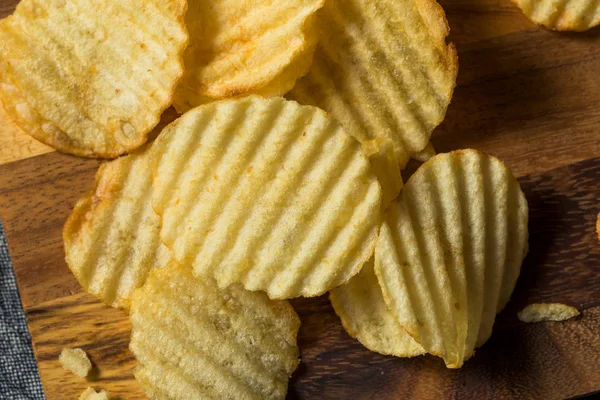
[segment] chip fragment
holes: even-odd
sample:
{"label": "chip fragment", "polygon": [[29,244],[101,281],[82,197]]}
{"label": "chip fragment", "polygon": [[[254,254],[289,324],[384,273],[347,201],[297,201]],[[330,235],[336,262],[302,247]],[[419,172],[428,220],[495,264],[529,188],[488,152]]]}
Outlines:
{"label": "chip fragment", "polygon": [[575,308],[561,303],[533,303],[526,307],[517,314],[519,319],[524,322],[529,323],[545,321],[563,321],[580,315],[579,311]]}
{"label": "chip fragment", "polygon": [[449,368],[458,368],[473,354],[474,348],[483,344],[490,337],[496,313],[504,307],[514,288],[527,248],[528,205],[519,184],[508,168],[499,160],[474,150],[461,150],[436,156],[419,168],[406,184],[398,200],[389,207],[383,222],[375,254],[375,268],[387,305],[399,322],[427,352],[442,357]]}
{"label": "chip fragment", "polygon": [[166,265],[171,257],[170,251],[160,242],[160,219],[153,210],[151,201],[152,189],[152,177],[148,167],[149,144],[134,153],[103,164],[97,172],[95,186],[89,194],[77,202],[63,229],[63,238],[67,264],[85,290],[98,297],[106,304],[120,308],[128,309],[131,294],[135,289],[143,284],[150,269]]}
{"label": "chip fragment", "polygon": [[182,55],[188,40],[183,18],[187,6],[184,0],[117,1],[103,0],[22,0],[14,14],[0,21],[0,99],[9,116],[32,137],[61,151],[82,156],[112,158],[141,146],[147,140],[147,135],[159,121],[162,112],[171,104],[175,87],[183,72]]}
{"label": "chip fragment", "polygon": [[132,325],[130,348],[139,363],[133,373],[151,399],[285,399],[289,378],[298,365],[299,352],[296,342],[300,321],[290,304],[286,301],[270,300],[264,293],[246,291],[237,284],[221,290],[210,277],[193,277],[191,268],[174,263],[165,268],[152,270],[144,286],[136,291],[133,297],[130,317]]}
{"label": "chip fragment", "polygon": [[99,391],[101,392],[97,392],[91,387],[89,387],[80,395],[79,400],[109,400],[109,396],[107,391],[103,390]]}
{"label": "chip fragment", "polygon": [[600,3],[594,0],[512,0],[523,12],[529,19],[538,24],[554,30],[565,31],[585,31],[600,24]]}
{"label": "chip fragment", "polygon": [[282,99],[251,96],[246,98],[210,103],[189,111],[162,133],[152,147],[153,207],[162,217],[161,239],[180,263],[193,266],[196,275],[209,274],[215,277],[221,289],[232,283],[242,283],[247,290],[265,290],[272,299],[320,295],[350,279],[372,255],[381,219],[381,187],[359,143],[347,134],[321,110]]}
{"label": "chip fragment", "polygon": [[190,35],[190,44],[184,54],[186,72],[176,91],[174,104],[179,112],[184,112],[194,107],[211,101],[254,94],[269,96],[283,95],[293,87],[297,79],[308,72],[318,38],[315,21],[316,12],[323,6],[324,0],[293,0],[283,1],[257,0],[241,1],[225,0],[190,0],[186,20]]}
{"label": "chip fragment", "polygon": [[77,348],[72,349],[70,348],[64,348],[61,352],[59,356],[59,361],[63,367],[65,369],[69,371],[82,378],[85,378],[89,373],[92,368],[92,364],[84,350]]}
{"label": "chip fragment", "polygon": [[443,10],[435,0],[327,0],[317,19],[321,35],[308,76],[299,80],[288,96],[302,104],[319,106],[341,122],[347,132],[362,141],[383,137],[393,142],[398,160],[403,167],[412,154],[425,149],[434,128],[443,120],[455,86],[458,67],[457,55],[454,45],[445,44],[449,29]]}
{"label": "chip fragment", "polygon": [[340,318],[345,330],[351,337],[355,338],[370,350],[386,355],[392,355],[400,357],[411,357],[424,354],[423,348],[399,325],[394,316],[388,309],[383,297],[379,283],[375,274],[373,260],[369,260],[359,273],[346,283],[330,291],[330,300],[336,313]]}

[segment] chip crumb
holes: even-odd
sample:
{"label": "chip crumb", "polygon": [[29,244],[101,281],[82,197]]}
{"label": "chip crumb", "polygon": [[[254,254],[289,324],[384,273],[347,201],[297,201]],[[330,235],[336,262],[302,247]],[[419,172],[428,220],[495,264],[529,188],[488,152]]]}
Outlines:
{"label": "chip crumb", "polygon": [[64,369],[72,372],[76,375],[80,377],[85,378],[91,370],[92,366],[91,362],[88,357],[86,353],[82,349],[78,348],[73,349],[69,348],[64,348],[59,356],[59,360]]}
{"label": "chip crumb", "polygon": [[527,306],[517,314],[520,321],[529,323],[545,321],[563,321],[577,316],[581,313],[576,308],[560,303],[535,303]]}
{"label": "chip crumb", "polygon": [[109,396],[107,391],[103,390],[99,391],[101,392],[97,392],[91,387],[89,387],[80,395],[79,400],[109,400]]}

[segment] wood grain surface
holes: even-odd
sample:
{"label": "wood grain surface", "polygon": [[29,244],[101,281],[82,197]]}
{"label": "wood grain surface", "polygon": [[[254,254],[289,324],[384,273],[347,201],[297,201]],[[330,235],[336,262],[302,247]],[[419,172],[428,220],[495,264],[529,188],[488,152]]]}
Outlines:
{"label": "wood grain surface", "polygon": [[[383,356],[368,351],[345,333],[325,296],[292,301],[303,322],[299,337],[302,362],[290,384],[289,399],[492,399],[562,399],[600,391],[600,245],[594,231],[600,203],[600,29],[581,34],[558,34],[533,26],[509,0],[443,0],[460,58],[459,84],[444,123],[435,131],[433,142],[438,151],[472,147],[500,157],[518,175],[530,205],[530,250],[511,301],[499,317],[492,337],[461,370],[447,370],[440,359],[428,355],[409,360]],[[116,399],[143,399],[143,392],[132,378],[133,358],[128,350],[129,326],[126,314],[100,304],[94,297],[83,292],[65,264],[60,230],[76,200],[91,188],[99,162],[57,153],[29,138],[0,112],[0,209],[47,399],[76,399],[87,386],[108,389]],[[561,323],[522,324],[515,313],[530,302],[564,302],[582,310],[581,317]],[[60,369],[57,356],[65,346],[83,347],[90,355],[96,369],[89,382]],[[0,17],[12,12],[16,0],[0,0]]]}

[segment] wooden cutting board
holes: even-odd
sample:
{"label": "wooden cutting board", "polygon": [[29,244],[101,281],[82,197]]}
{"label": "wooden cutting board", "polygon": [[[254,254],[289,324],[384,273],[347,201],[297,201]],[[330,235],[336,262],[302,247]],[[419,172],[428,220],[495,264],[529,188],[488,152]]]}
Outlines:
{"label": "wooden cutting board", "polygon": [[[600,391],[600,244],[595,233],[595,221],[600,205],[600,30],[579,34],[557,34],[535,27],[507,0],[443,0],[460,58],[459,84],[445,122],[434,133],[433,143],[439,152],[472,147],[500,157],[517,174],[530,203],[530,251],[511,302],[498,318],[493,336],[461,370],[447,370],[440,359],[428,356],[408,360],[382,356],[368,351],[344,332],[326,297],[292,301],[303,321],[299,337],[302,361],[290,384],[289,399],[373,399],[514,398],[559,399]],[[60,229],[77,199],[91,188],[99,162],[60,154],[27,137],[0,111],[0,209],[46,395],[50,399],[76,399],[88,385],[107,389],[119,399],[140,399],[145,397],[131,375],[135,362],[127,348],[130,328],[126,314],[102,305],[93,297],[83,293],[65,264]],[[520,324],[515,312],[530,302],[564,302],[582,309],[582,317],[562,323]],[[93,378],[88,382],[62,370],[56,358],[64,346],[85,348],[97,368]],[[0,16],[9,14],[18,0],[0,0]]]}

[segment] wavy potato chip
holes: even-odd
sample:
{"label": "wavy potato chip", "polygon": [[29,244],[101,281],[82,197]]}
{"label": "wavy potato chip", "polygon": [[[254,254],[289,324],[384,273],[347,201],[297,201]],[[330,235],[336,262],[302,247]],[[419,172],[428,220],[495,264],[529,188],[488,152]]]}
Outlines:
{"label": "wavy potato chip", "polygon": [[188,38],[183,19],[186,8],[185,0],[117,1],[95,0],[22,0],[14,14],[0,21],[0,99],[9,116],[32,137],[61,151],[82,156],[112,158],[141,146],[147,139],[147,135],[159,121],[162,112],[171,104],[175,87],[183,72],[182,57]]}
{"label": "wavy potato chip", "polygon": [[89,387],[80,395],[79,400],[109,400],[109,396],[107,391],[101,390],[100,392],[96,392],[92,387]]}
{"label": "wavy potato chip", "polygon": [[547,321],[563,321],[580,315],[579,311],[575,308],[561,303],[535,303],[527,306],[517,314],[519,319],[524,322],[529,323]]}
{"label": "wavy potato chip", "polygon": [[406,184],[398,200],[389,207],[383,222],[375,254],[375,268],[386,303],[401,325],[429,353],[442,357],[449,368],[458,368],[473,354],[474,348],[481,345],[490,337],[496,313],[504,307],[514,288],[527,249],[528,231],[528,206],[519,184],[510,171],[501,161],[474,150],[462,150],[436,156],[419,168]]}
{"label": "wavy potato chip", "polygon": [[250,97],[211,103],[189,111],[162,133],[152,147],[153,207],[162,217],[161,239],[180,263],[193,266],[196,274],[212,274],[222,288],[234,283],[242,283],[247,290],[265,290],[272,299],[320,295],[350,279],[372,255],[381,218],[381,187],[359,143],[319,109],[278,98]]}
{"label": "wavy potato chip", "polygon": [[359,273],[346,283],[330,291],[330,301],[336,313],[341,319],[343,327],[350,336],[355,338],[370,350],[386,355],[392,355],[400,357],[411,357],[424,354],[423,348],[400,326],[395,317],[388,309],[383,297],[379,283],[375,274],[373,260],[369,260],[363,267]]}
{"label": "wavy potato chip", "polygon": [[135,289],[143,284],[148,273],[152,268],[166,265],[171,259],[170,251],[160,242],[160,217],[153,212],[151,200],[152,190],[152,177],[148,165],[149,144],[139,151],[103,164],[97,172],[95,186],[89,194],[77,202],[63,229],[63,238],[67,264],[85,290],[98,297],[105,303],[114,307],[128,309],[131,295]]}
{"label": "wavy potato chip", "polygon": [[528,18],[537,24],[542,25],[548,28],[561,31],[585,31],[600,24],[600,5],[597,1],[591,0],[512,0],[524,13]]}
{"label": "wavy potato chip", "polygon": [[449,29],[443,10],[435,0],[327,0],[317,19],[321,35],[308,76],[299,80],[288,96],[302,104],[319,106],[341,122],[347,132],[361,141],[384,137],[393,142],[398,160],[403,167],[412,154],[425,149],[434,128],[443,120],[455,86],[458,67],[457,55],[454,46],[445,44]]}
{"label": "wavy potato chip", "polygon": [[316,12],[323,6],[324,0],[289,0],[284,2],[267,0],[236,1],[230,0],[190,0],[186,20],[190,35],[190,44],[184,54],[186,72],[176,91],[174,105],[180,113],[211,101],[254,94],[269,96],[283,95],[293,87],[297,79],[308,72],[318,38],[315,21]]}
{"label": "wavy potato chip", "polygon": [[139,362],[133,374],[151,399],[284,399],[287,391],[288,379],[299,363],[299,351],[295,341],[301,322],[289,302],[270,300],[264,293],[247,291],[236,285],[221,290],[211,278],[192,276],[191,268],[173,263],[165,268],[153,270],[142,288],[138,289],[133,296],[130,317],[132,325],[130,348]]}
{"label": "wavy potato chip", "polygon": [[92,368],[92,364],[84,350],[80,348],[63,348],[59,356],[59,361],[63,368],[84,379],[89,373]]}

